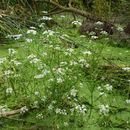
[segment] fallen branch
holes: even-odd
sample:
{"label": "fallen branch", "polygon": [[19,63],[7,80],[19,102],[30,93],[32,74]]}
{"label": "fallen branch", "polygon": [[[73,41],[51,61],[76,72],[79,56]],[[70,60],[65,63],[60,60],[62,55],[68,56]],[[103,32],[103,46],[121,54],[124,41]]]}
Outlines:
{"label": "fallen branch", "polygon": [[12,116],[20,113],[21,111],[21,109],[16,109],[18,110],[14,110],[7,112],[0,112],[0,118],[3,117]]}
{"label": "fallen branch", "polygon": [[48,14],[44,14],[45,16],[56,15],[54,14],[59,14],[64,12],[64,10],[58,10],[60,11],[50,12],[46,13]]}
{"label": "fallen branch", "polygon": [[34,0],[36,1],[47,2],[45,3],[51,4],[55,6],[61,10],[66,11],[64,12],[69,12],[77,14],[87,18],[87,19],[94,20],[94,21],[101,20],[102,22],[102,19],[97,17],[94,15],[93,15],[90,13],[83,10],[82,10],[72,7],[71,2],[72,4],[72,0],[69,1],[68,5],[69,7],[64,6],[59,4],[60,3],[55,2],[52,0],[48,1],[50,0]]}

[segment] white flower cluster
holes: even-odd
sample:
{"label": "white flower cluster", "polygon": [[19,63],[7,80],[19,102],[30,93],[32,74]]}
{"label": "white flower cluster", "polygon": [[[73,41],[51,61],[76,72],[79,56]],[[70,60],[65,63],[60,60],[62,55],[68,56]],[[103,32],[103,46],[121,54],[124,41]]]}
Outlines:
{"label": "white flower cluster", "polygon": [[50,104],[48,107],[49,112],[50,111],[54,108],[53,104]]}
{"label": "white flower cluster", "polygon": [[9,56],[10,55],[14,55],[16,52],[16,50],[12,48],[9,48],[8,51]]}
{"label": "white flower cluster", "polygon": [[14,59],[13,58],[10,62],[10,64],[12,64],[18,66],[22,64],[22,63]]}
{"label": "white flower cluster", "polygon": [[98,25],[103,25],[103,22],[99,21],[94,24]]}
{"label": "white flower cluster", "polygon": [[27,60],[28,58],[30,63],[35,63],[33,64],[40,62],[40,58],[39,60],[34,54],[30,54],[27,58]]}
{"label": "white flower cluster", "polygon": [[33,40],[29,38],[27,38],[25,39],[27,43],[31,43]]}
{"label": "white flower cluster", "polygon": [[34,94],[35,96],[39,96],[40,95],[39,91],[35,91]]}
{"label": "white flower cluster", "polygon": [[77,104],[79,105],[75,104],[75,110],[79,113],[85,115],[85,114],[87,110],[86,106],[84,104],[82,105],[81,105]]}
{"label": "white flower cluster", "polygon": [[34,76],[35,79],[39,79],[43,78],[48,74],[51,72],[48,70],[43,70],[42,73]]}
{"label": "white flower cluster", "polygon": [[26,58],[30,60],[36,57],[34,54],[31,54]]}
{"label": "white flower cluster", "polygon": [[7,59],[8,58],[0,58],[0,64],[3,64]]}
{"label": "white flower cluster", "polygon": [[126,71],[130,71],[130,67],[126,67],[122,68],[122,70]]}
{"label": "white flower cluster", "polygon": [[41,99],[41,101],[45,102],[47,99],[46,95],[45,97],[44,95]]}
{"label": "white flower cluster", "polygon": [[57,83],[63,83],[64,81],[65,80],[61,77],[59,77],[55,80],[57,80]]}
{"label": "white flower cluster", "polygon": [[71,56],[74,51],[74,49],[72,48],[67,49],[64,53],[66,55]]}
{"label": "white flower cluster", "polygon": [[58,67],[60,68],[53,68],[54,73],[62,75],[65,75],[65,70],[66,69],[62,68]]}
{"label": "white flower cluster", "polygon": [[33,108],[39,108],[39,102],[38,101],[34,101],[33,104]]}
{"label": "white flower cluster", "polygon": [[77,95],[78,90],[77,90],[73,88],[70,92],[70,95],[74,97]]}
{"label": "white flower cluster", "polygon": [[36,35],[37,33],[37,31],[32,29],[28,30],[27,29],[27,34],[31,34]]}
{"label": "white flower cluster", "polygon": [[91,55],[93,53],[90,51],[84,51],[83,54],[85,55],[88,54],[86,55]]}
{"label": "white flower cluster", "polygon": [[87,63],[86,59],[82,58],[80,58],[79,61],[80,66],[83,67],[85,66],[87,69],[90,65]]}
{"label": "white flower cluster", "polygon": [[41,28],[44,28],[45,24],[46,23],[42,23],[38,26]]}
{"label": "white flower cluster", "polygon": [[39,75],[35,75],[34,78],[36,79],[40,79],[44,78],[44,74],[37,74]]}
{"label": "white flower cluster", "polygon": [[27,112],[28,112],[28,110],[27,106],[25,106],[20,109],[20,113],[23,114]]}
{"label": "white flower cluster", "polygon": [[42,11],[42,13],[47,14],[49,12],[45,11]]}
{"label": "white flower cluster", "polygon": [[42,55],[43,56],[47,56],[47,52],[43,52]]}
{"label": "white flower cluster", "polygon": [[101,31],[100,34],[108,36],[107,35],[109,34],[105,31]]}
{"label": "white flower cluster", "polygon": [[124,30],[121,26],[117,26],[117,30],[121,32],[125,31]]}
{"label": "white flower cluster", "polygon": [[60,61],[60,66],[66,66],[68,63],[66,61],[62,61],[61,63]]}
{"label": "white flower cluster", "polygon": [[99,95],[102,96],[107,96],[103,89],[103,87],[102,89],[99,85],[98,90],[100,91]]}
{"label": "white flower cluster", "polygon": [[107,85],[99,86],[98,89],[100,92],[100,96],[105,95],[103,96],[107,96],[106,93],[106,91],[110,92],[111,90],[112,92],[113,86],[109,84],[105,84]]}
{"label": "white flower cluster", "polygon": [[2,113],[2,116],[8,109],[7,105],[4,105],[0,106],[0,118]]}
{"label": "white flower cluster", "polygon": [[39,114],[37,114],[36,117],[38,119],[43,119],[43,114],[41,113]]}
{"label": "white flower cluster", "polygon": [[65,18],[65,15],[62,15],[59,17],[64,18]]}
{"label": "white flower cluster", "polygon": [[47,16],[43,16],[40,20],[44,20],[48,21],[52,20],[52,18]]}
{"label": "white flower cluster", "polygon": [[79,83],[79,87],[82,88],[83,88],[84,84],[83,86],[83,83]]}
{"label": "white flower cluster", "polygon": [[73,21],[72,24],[75,25],[82,25],[82,23],[78,21]]}
{"label": "white flower cluster", "polygon": [[32,26],[29,28],[35,30],[37,28]]}
{"label": "white flower cluster", "polygon": [[7,35],[6,39],[7,38],[12,38],[16,40],[20,39],[22,36],[22,34],[17,34],[15,35]]}
{"label": "white flower cluster", "polygon": [[55,32],[51,30],[47,30],[43,32],[43,35],[47,35],[47,37],[52,36],[56,33]]}
{"label": "white flower cluster", "polygon": [[127,99],[126,102],[128,104],[130,104],[130,99]]}
{"label": "white flower cluster", "polygon": [[73,66],[79,65],[78,64],[78,62],[76,61],[70,61],[70,65]]}
{"label": "white flower cluster", "polygon": [[80,35],[80,37],[85,38],[87,36],[83,35]]}
{"label": "white flower cluster", "polygon": [[[99,31],[100,29],[100,34],[106,36],[108,35],[108,33],[102,29],[102,27],[104,23],[100,21],[99,21],[94,24],[96,25],[95,29]],[[97,32],[91,31],[93,32],[88,32],[91,37],[91,39],[95,40],[99,38],[96,33]]]}
{"label": "white flower cluster", "polygon": [[41,61],[39,60],[41,59],[35,58],[31,60],[30,63],[34,63],[35,64]]}
{"label": "white flower cluster", "polygon": [[55,112],[57,113],[55,114],[67,115],[67,113],[65,109],[56,108]]}
{"label": "white flower cluster", "polygon": [[63,35],[60,37],[65,38],[69,38],[69,35],[65,34],[61,34]]}
{"label": "white flower cluster", "polygon": [[102,115],[107,116],[109,112],[109,107],[110,106],[106,105],[102,104],[104,105],[99,105],[99,110],[100,108],[99,112],[100,110],[100,114],[104,114]]}
{"label": "white flower cluster", "polygon": [[42,70],[44,67],[44,65],[43,64],[39,64],[38,66],[38,70]]}
{"label": "white flower cluster", "polygon": [[56,101],[55,100],[53,101],[48,105],[48,109],[49,111],[53,110],[54,106],[55,103],[56,105]]}
{"label": "white flower cluster", "polygon": [[79,63],[84,64],[86,63],[86,60],[82,58],[80,60],[79,58]]}
{"label": "white flower cluster", "polygon": [[112,85],[108,84],[107,83],[104,87],[107,89],[105,90],[112,91],[112,87],[113,89]]}
{"label": "white flower cluster", "polygon": [[98,36],[91,36],[91,39],[95,40],[93,39],[98,39]]}
{"label": "white flower cluster", "polygon": [[13,77],[16,78],[20,77],[22,75],[18,74],[14,74]]}
{"label": "white flower cluster", "polygon": [[9,87],[6,89],[6,93],[7,95],[12,94],[13,90],[12,87]]}
{"label": "white flower cluster", "polygon": [[11,77],[14,73],[12,70],[5,70],[3,76],[5,76],[7,78]]}
{"label": "white flower cluster", "polygon": [[69,126],[68,122],[64,122],[64,126],[66,127]]}
{"label": "white flower cluster", "polygon": [[93,31],[92,31],[90,32],[89,33],[90,36],[95,36],[97,34]]}
{"label": "white flower cluster", "polygon": [[53,49],[60,51],[61,49],[61,47],[59,46],[57,46]]}

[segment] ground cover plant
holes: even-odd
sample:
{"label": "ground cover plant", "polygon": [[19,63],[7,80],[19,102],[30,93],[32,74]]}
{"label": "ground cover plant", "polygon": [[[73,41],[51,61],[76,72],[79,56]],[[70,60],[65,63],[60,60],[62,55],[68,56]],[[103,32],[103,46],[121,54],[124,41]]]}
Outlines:
{"label": "ground cover plant", "polygon": [[[22,28],[17,34],[6,35],[9,44],[2,44],[0,47],[0,129],[5,130],[71,130],[75,130],[79,129],[84,130],[130,130],[130,53],[129,46],[118,46],[118,42],[112,40],[107,32],[102,31],[99,37],[93,32],[88,32],[87,36],[79,34],[79,28],[81,25],[82,17],[77,17],[74,21],[72,16],[67,13],[63,13],[52,17],[45,16],[45,15],[40,18],[38,16],[38,23],[36,27],[32,26]],[[100,21],[94,22],[98,28],[103,22]],[[53,26],[48,26],[52,20],[57,21]],[[44,13],[48,13],[45,10]]]}

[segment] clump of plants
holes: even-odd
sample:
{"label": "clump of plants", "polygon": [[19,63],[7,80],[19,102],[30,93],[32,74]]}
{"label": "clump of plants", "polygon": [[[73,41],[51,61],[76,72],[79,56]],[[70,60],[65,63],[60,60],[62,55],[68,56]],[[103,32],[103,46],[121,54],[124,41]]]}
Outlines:
{"label": "clump of plants", "polygon": [[[12,35],[8,35],[9,38],[16,40],[19,49],[9,48],[7,56],[0,58],[0,94],[1,94],[0,116],[4,122],[9,119],[21,122],[27,124],[26,128],[34,125],[40,128],[44,128],[46,127],[52,129],[65,129],[90,128],[94,124],[95,127],[102,128],[108,128],[110,125],[114,128],[118,127],[129,128],[129,114],[125,117],[124,121],[119,121],[119,115],[125,112],[127,113],[129,109],[129,105],[130,101],[128,96],[124,95],[118,95],[114,89],[120,85],[124,92],[125,85],[128,85],[128,82],[122,82],[127,79],[125,78],[130,75],[124,71],[129,71],[129,67],[124,67],[118,72],[115,68],[107,69],[101,65],[104,63],[103,55],[103,51],[106,46],[104,44],[100,44],[97,49],[97,41],[90,39],[86,40],[83,35],[81,36],[77,35],[75,39],[73,38],[72,31],[70,36],[63,30],[57,29],[53,30],[47,29],[43,22],[39,26],[40,30],[32,26],[25,30],[23,34]],[[123,73],[122,77],[116,80],[116,75],[120,76],[120,73]],[[6,123],[3,127],[8,129],[10,124]],[[73,22],[72,24],[79,26],[79,22]],[[50,17],[43,17],[42,19],[50,20]],[[127,125],[123,126],[121,122],[127,122]],[[116,84],[119,80],[121,83]],[[85,42],[81,42],[84,38]],[[22,38],[22,42],[18,42],[21,40]],[[126,73],[126,77],[124,77]],[[14,118],[10,117],[14,116]]]}
{"label": "clump of plants", "polygon": [[[45,42],[46,39],[47,44],[39,43],[36,45],[34,41],[30,39],[26,39],[27,43],[23,46],[25,50],[24,49],[24,54],[19,54],[15,49],[11,48],[8,51],[8,56],[0,59],[0,63],[2,68],[2,77],[1,77],[3,84],[1,82],[1,92],[3,93],[2,99],[6,98],[7,106],[11,109],[20,109],[20,113],[30,112],[33,109],[40,110],[40,113],[37,113],[36,118],[40,120],[49,116],[54,116],[54,120],[50,123],[54,128],[57,127],[70,126],[71,124],[80,125],[82,126],[84,124],[77,124],[80,120],[80,119],[84,120],[84,116],[87,112],[89,107],[80,101],[80,96],[79,92],[82,85],[82,67],[88,65],[87,61],[82,56],[76,58],[77,53],[74,48],[65,48],[58,45],[57,42],[60,44],[59,40],[59,36],[54,31],[48,30],[49,31],[44,31],[43,36]],[[36,35],[36,31],[32,29],[27,31],[28,36]],[[85,52],[84,56],[87,55]]]}

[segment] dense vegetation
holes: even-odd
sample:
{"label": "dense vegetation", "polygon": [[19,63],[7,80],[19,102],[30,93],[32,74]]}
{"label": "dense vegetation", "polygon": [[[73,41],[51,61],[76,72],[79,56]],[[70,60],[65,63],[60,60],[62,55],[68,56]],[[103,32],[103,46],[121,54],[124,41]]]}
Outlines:
{"label": "dense vegetation", "polygon": [[79,129],[84,130],[130,130],[130,49],[130,20],[129,15],[130,11],[129,7],[130,3],[128,0],[52,0],[10,0],[1,0],[0,19],[0,130],[75,130]]}

